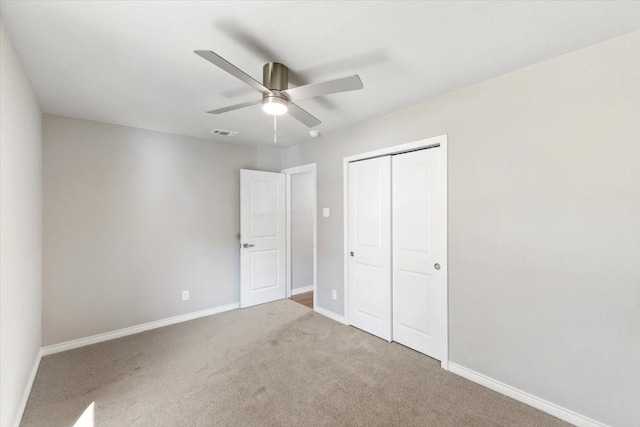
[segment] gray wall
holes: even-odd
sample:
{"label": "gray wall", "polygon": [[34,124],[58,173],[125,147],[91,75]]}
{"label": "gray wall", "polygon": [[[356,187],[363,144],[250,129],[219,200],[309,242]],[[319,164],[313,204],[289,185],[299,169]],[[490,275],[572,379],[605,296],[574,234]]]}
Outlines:
{"label": "gray wall", "polygon": [[41,347],[42,277],[42,163],[41,140],[41,114],[38,102],[3,23],[0,21],[0,279],[0,404],[0,426],[14,425],[21,418],[22,400]]}
{"label": "gray wall", "polygon": [[[280,153],[274,149],[262,149],[76,119],[43,115],[44,174],[44,261],[43,342],[45,346],[239,301],[239,170],[243,168],[279,171]],[[190,290],[190,301],[181,301],[181,290]]]}
{"label": "gray wall", "polygon": [[[343,315],[343,192],[342,159],[346,156],[448,133],[450,360],[458,364],[592,418],[618,426],[640,426],[640,242],[640,32],[636,32],[538,64],[392,114],[335,135],[327,135],[283,152],[283,168],[318,162],[318,208],[331,207],[331,217],[318,219],[318,305]],[[331,289],[338,289],[339,301],[330,300]]]}
{"label": "gray wall", "polygon": [[305,172],[301,173],[291,174],[291,249],[292,289],[310,286],[313,285],[313,239],[314,185],[312,172]]}

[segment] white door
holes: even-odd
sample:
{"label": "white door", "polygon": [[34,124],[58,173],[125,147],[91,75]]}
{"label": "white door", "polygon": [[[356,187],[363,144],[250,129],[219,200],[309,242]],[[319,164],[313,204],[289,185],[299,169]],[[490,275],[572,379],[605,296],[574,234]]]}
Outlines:
{"label": "white door", "polygon": [[285,174],[248,170],[241,169],[241,275],[241,287],[240,304],[242,308],[285,298],[286,294],[286,277],[285,262],[286,256],[285,211]]}
{"label": "white door", "polygon": [[393,320],[393,340],[437,359],[441,359],[443,347],[443,301],[445,289],[444,277],[445,245],[446,234],[445,225],[445,196],[442,181],[441,149],[437,147],[393,156]]}
{"label": "white door", "polygon": [[388,156],[349,163],[349,203],[348,207],[349,235],[348,291],[349,317],[350,324],[389,341],[391,339],[391,159]]}

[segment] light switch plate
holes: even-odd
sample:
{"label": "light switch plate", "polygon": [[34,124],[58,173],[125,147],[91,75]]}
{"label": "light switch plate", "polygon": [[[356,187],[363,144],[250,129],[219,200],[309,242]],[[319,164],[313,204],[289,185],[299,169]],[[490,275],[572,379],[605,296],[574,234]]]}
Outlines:
{"label": "light switch plate", "polygon": [[330,208],[323,208],[323,217],[330,217]]}

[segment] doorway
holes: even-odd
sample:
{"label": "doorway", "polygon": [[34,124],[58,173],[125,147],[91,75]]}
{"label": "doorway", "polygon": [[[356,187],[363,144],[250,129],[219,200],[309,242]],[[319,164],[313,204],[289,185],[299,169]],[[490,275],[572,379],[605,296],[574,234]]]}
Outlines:
{"label": "doorway", "polygon": [[447,223],[447,136],[437,137],[344,158],[345,256],[345,315],[347,323],[390,341],[396,341],[440,360],[443,368],[448,369],[448,296]]}
{"label": "doorway", "polygon": [[315,309],[315,300],[317,249],[316,235],[317,219],[316,178],[316,163],[282,170],[285,175],[287,231],[287,272],[286,276],[287,288],[287,297],[310,308]]}

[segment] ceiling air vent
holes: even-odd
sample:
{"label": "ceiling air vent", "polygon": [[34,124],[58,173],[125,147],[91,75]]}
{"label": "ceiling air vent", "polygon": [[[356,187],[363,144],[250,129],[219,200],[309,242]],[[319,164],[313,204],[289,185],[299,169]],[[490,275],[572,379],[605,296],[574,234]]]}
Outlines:
{"label": "ceiling air vent", "polygon": [[215,130],[211,131],[212,134],[227,137],[232,137],[238,134],[238,132],[225,130],[217,129],[213,129]]}

